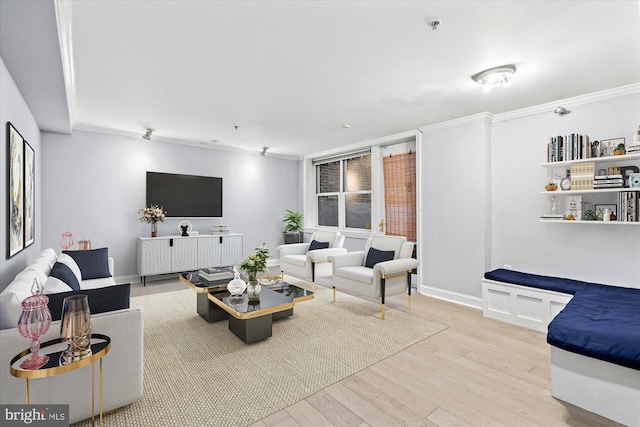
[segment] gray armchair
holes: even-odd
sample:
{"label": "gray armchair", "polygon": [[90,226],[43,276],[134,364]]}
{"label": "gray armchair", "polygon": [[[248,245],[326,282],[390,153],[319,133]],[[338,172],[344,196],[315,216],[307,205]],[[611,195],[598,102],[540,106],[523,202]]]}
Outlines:
{"label": "gray armchair", "polygon": [[357,294],[381,299],[382,319],[385,319],[385,296],[407,293],[409,310],[411,301],[411,271],[418,267],[419,263],[412,255],[414,243],[408,242],[405,237],[377,235],[367,240],[364,251],[352,252],[329,256],[332,268],[333,282],[333,298],[335,302],[335,289],[344,289]]}
{"label": "gray armchair", "polygon": [[[310,280],[312,284],[312,289],[315,290],[315,281],[316,277],[327,276],[331,276],[331,266],[328,261],[329,255],[345,254],[348,252],[342,247],[344,243],[344,236],[341,236],[339,232],[329,231],[318,231],[312,235],[311,242],[295,244],[281,245],[277,248],[280,254],[280,265],[281,273],[290,275],[303,280]],[[310,250],[310,244],[314,241],[323,243],[329,247],[326,248]]]}

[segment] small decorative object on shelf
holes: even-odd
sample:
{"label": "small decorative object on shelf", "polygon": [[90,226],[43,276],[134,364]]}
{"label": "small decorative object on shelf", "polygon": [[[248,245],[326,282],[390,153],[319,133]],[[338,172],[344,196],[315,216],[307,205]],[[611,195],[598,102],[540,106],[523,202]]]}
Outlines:
{"label": "small decorative object on shelf", "polygon": [[78,242],[78,250],[91,250],[91,242],[88,236],[80,236]]}
{"label": "small decorative object on shelf", "polygon": [[22,337],[31,338],[30,350],[31,356],[20,364],[20,369],[33,370],[38,369],[46,364],[50,360],[49,356],[39,354],[40,346],[39,337],[47,332],[51,324],[51,314],[48,306],[49,298],[42,294],[42,286],[35,278],[31,289],[32,295],[26,298],[22,303],[23,310],[18,322],[18,330]]}
{"label": "small decorative object on shelf", "polygon": [[61,235],[60,245],[63,250],[67,250],[69,249],[73,246],[73,242],[72,233],[69,232],[65,230]]}
{"label": "small decorative object on shelf", "polygon": [[249,282],[247,288],[247,293],[249,297],[249,300],[254,300],[259,299],[259,295],[261,290],[261,287],[258,281],[258,274],[263,273],[267,271],[267,260],[269,256],[269,251],[264,244],[260,247],[256,248],[256,253],[242,260],[239,266],[240,270],[245,271],[247,274]]}
{"label": "small decorative object on shelf", "polygon": [[60,355],[60,364],[63,365],[91,356],[91,349],[90,345],[92,328],[91,321],[90,312],[87,295],[81,294],[67,297],[63,300],[60,335],[63,340],[68,344],[68,348]]}
{"label": "small decorative object on shelf", "polygon": [[186,237],[190,236],[189,235],[190,230],[191,231],[193,227],[191,223],[186,220],[182,220],[178,225],[178,229],[181,233],[181,236]]}
{"label": "small decorative object on shelf", "polygon": [[157,237],[158,233],[158,228],[157,223],[165,221],[167,213],[162,206],[155,205],[151,205],[145,208],[140,208],[135,212],[142,215],[139,219],[139,221],[151,224],[151,237]]}
{"label": "small decorative object on shelf", "polygon": [[546,191],[556,191],[558,187],[558,185],[553,182],[549,182],[545,187]]}
{"label": "small decorative object on shelf", "polygon": [[234,267],[234,278],[228,283],[227,288],[231,295],[232,296],[237,296],[243,294],[248,285],[240,278],[240,274],[237,268]]}
{"label": "small decorative object on shelf", "polygon": [[570,177],[566,177],[562,179],[560,183],[560,187],[561,189],[566,191],[571,189],[571,179]]}
{"label": "small decorative object on shelf", "polygon": [[617,156],[626,154],[626,151],[624,143],[621,143],[617,145],[618,146],[614,149],[614,153],[613,154]]}

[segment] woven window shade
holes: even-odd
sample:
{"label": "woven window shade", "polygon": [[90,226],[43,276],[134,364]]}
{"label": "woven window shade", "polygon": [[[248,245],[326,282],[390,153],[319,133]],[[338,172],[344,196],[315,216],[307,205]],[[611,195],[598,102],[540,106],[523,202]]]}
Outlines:
{"label": "woven window shade", "polygon": [[411,152],[403,154],[395,154],[391,156],[383,158],[385,197],[386,227],[386,234],[391,235],[404,236],[410,241],[416,241],[416,154]]}

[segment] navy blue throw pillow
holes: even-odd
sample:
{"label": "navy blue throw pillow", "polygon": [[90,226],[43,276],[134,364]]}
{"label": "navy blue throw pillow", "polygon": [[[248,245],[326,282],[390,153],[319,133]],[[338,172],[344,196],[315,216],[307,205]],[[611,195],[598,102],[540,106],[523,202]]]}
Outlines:
{"label": "navy blue throw pillow", "polygon": [[309,247],[309,251],[313,250],[329,248],[329,242],[321,242],[314,240],[312,240]]}
{"label": "navy blue throw pillow", "polygon": [[56,261],[49,275],[62,281],[68,285],[71,289],[76,290],[80,290],[80,285],[75,275],[71,269],[66,265]]}
{"label": "navy blue throw pillow", "polygon": [[386,261],[393,260],[394,258],[394,250],[388,251],[384,251],[378,250],[372,247],[370,248],[365,261],[365,267],[373,268],[375,264]]}
{"label": "navy blue throw pillow", "polygon": [[86,280],[111,277],[108,264],[108,248],[101,248],[99,249],[70,251],[66,250],[62,252],[72,257],[78,266],[81,272],[82,280]]}
{"label": "navy blue throw pillow", "polygon": [[123,284],[87,290],[72,291],[60,293],[48,294],[49,300],[48,306],[51,312],[53,322],[60,319],[64,297],[81,294],[87,295],[91,314],[95,314],[129,308],[130,306],[130,284]]}

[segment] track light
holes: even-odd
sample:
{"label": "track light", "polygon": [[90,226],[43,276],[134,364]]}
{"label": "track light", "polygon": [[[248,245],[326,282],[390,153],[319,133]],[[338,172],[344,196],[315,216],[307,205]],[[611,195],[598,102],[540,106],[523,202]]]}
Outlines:
{"label": "track light", "polygon": [[266,156],[266,152],[268,149],[268,147],[262,147],[262,151],[259,154],[264,157]]}
{"label": "track light", "polygon": [[561,117],[571,113],[571,111],[566,109],[566,108],[559,106],[554,111],[554,113],[558,114]]}
{"label": "track light", "polygon": [[142,138],[146,140],[150,140],[151,138],[151,136],[155,129],[147,128],[145,134],[141,136],[143,137]]}

